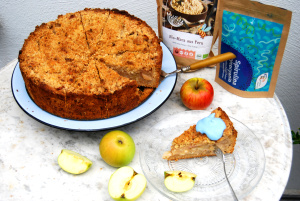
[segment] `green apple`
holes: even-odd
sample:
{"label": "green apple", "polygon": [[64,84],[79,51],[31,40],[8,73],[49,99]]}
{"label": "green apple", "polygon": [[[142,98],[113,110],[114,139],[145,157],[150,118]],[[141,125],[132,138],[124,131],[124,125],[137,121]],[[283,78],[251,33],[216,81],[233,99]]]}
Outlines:
{"label": "green apple", "polygon": [[115,130],[108,133],[103,137],[99,145],[100,154],[103,160],[108,164],[114,167],[120,167],[128,165],[132,160],[134,158],[135,152],[135,144],[133,140],[130,135],[125,132],[119,130]]}
{"label": "green apple", "polygon": [[65,171],[72,174],[80,174],[85,172],[91,167],[92,163],[92,161],[85,157],[73,151],[69,150],[63,149],[58,157],[58,163],[61,168]]}
{"label": "green apple", "polygon": [[108,186],[109,195],[110,195],[112,199],[119,201],[133,201],[140,197],[143,193],[145,190],[147,183],[145,176],[134,171],[134,169],[128,166],[125,166],[118,169],[111,175]]}
{"label": "green apple", "polygon": [[165,171],[164,174],[164,183],[167,188],[168,189],[173,192],[184,192],[188,191],[192,189],[195,183],[195,180],[197,175],[189,172],[183,171]]}

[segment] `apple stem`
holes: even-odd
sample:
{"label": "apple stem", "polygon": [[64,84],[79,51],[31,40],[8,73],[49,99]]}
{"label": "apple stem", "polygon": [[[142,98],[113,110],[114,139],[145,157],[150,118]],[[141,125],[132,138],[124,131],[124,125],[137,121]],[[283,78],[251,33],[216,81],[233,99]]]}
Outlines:
{"label": "apple stem", "polygon": [[196,83],[195,89],[198,90],[199,88],[199,82],[197,78]]}
{"label": "apple stem", "polygon": [[122,140],[118,140],[119,145],[120,144],[123,144]]}

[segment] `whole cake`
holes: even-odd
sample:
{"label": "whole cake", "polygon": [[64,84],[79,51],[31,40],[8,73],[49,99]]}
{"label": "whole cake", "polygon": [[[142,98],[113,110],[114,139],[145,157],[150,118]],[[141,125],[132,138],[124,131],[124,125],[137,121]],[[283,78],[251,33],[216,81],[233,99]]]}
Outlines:
{"label": "whole cake", "polygon": [[[214,116],[212,117],[204,118],[208,121],[213,122],[217,120],[221,121],[221,128],[224,123],[224,127],[220,129],[218,128],[219,122],[217,124],[213,123],[215,125],[208,124],[208,133],[202,132],[197,131],[196,126],[200,125],[201,128],[203,126],[202,122],[207,123],[201,120],[196,124],[198,125],[193,125],[179,136],[174,139],[171,146],[171,150],[164,153],[163,155],[163,159],[171,160],[175,160],[200,157],[209,156],[215,156],[215,146],[219,147],[225,154],[233,153],[236,142],[237,132],[234,127],[232,122],[229,118],[227,114],[219,107],[210,113]],[[219,132],[220,130],[222,135],[216,136],[214,132]],[[200,122],[202,124],[197,124]],[[213,132],[211,136],[211,131]]]}
{"label": "whole cake", "polygon": [[18,58],[21,72],[29,95],[38,106],[49,113],[65,118],[83,120],[100,119],[115,116],[126,112],[136,107],[149,96],[159,83],[162,59],[162,49],[156,33],[143,21],[124,11],[113,9],[83,9],[85,10],[58,16],[57,20],[38,25],[25,41]]}

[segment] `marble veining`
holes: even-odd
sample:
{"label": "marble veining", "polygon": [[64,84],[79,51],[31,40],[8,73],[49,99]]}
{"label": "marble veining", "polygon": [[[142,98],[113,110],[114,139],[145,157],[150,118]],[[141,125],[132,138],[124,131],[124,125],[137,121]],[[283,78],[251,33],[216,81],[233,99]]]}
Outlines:
{"label": "marble veining", "polygon": [[[0,174],[0,201],[39,200],[111,200],[107,190],[110,175],[117,169],[109,166],[102,159],[99,153],[99,143],[104,134],[109,131],[89,132],[81,132],[61,130],[47,126],[33,119],[23,112],[14,100],[11,90],[11,76],[17,60],[14,60],[5,67],[0,70]],[[180,74],[173,93],[163,106],[147,117],[139,121],[117,129],[128,132],[133,138],[137,146],[135,157],[130,165],[138,172],[142,172],[139,162],[139,150],[146,136],[145,132],[161,121],[173,115],[179,115],[189,110],[180,102],[179,91],[184,81],[192,77],[201,77],[210,81],[214,88],[215,92],[214,100],[206,111],[210,111],[217,107],[221,107],[232,117],[246,125],[258,138],[263,146],[266,158],[266,168],[261,180],[252,192],[242,200],[279,200],[287,183],[290,171],[292,159],[292,142],[289,124],[284,109],[277,97],[271,98],[242,98],[228,92],[214,81],[215,73],[215,68],[206,68],[197,72]],[[93,164],[90,170],[84,174],[75,176],[64,172],[57,164],[57,157],[63,148],[73,150],[91,159]],[[165,201],[170,200],[160,194],[148,183],[146,190],[139,200],[156,200]]]}

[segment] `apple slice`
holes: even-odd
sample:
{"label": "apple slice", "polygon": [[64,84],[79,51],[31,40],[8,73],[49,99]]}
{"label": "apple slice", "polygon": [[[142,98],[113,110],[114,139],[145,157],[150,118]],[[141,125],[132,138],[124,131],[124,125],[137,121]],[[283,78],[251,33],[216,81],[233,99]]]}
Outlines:
{"label": "apple slice", "polygon": [[167,188],[168,189],[173,192],[183,192],[188,191],[192,189],[195,183],[195,180],[197,175],[189,172],[183,171],[165,171],[164,174],[165,180],[164,178],[164,183]]}
{"label": "apple slice", "polygon": [[120,200],[133,201],[140,197],[144,191],[146,187],[147,182],[145,176],[141,174],[136,173],[132,168],[128,166],[125,166],[118,169],[111,175],[108,186],[109,193],[111,197],[115,200]]}
{"label": "apple slice", "polygon": [[91,167],[92,163],[92,161],[85,157],[73,151],[69,150],[63,149],[58,157],[58,163],[61,168],[65,171],[72,174],[80,174],[85,172]]}

